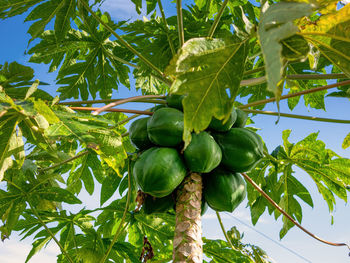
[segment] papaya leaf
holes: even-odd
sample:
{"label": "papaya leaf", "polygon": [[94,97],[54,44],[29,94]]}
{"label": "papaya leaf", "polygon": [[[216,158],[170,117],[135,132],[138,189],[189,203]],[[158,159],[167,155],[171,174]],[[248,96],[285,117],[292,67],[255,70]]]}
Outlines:
{"label": "papaya leaf", "polygon": [[350,33],[349,29],[350,25],[350,5],[346,5],[336,12],[320,16],[320,18],[314,22],[303,26],[301,34],[316,47],[320,50],[321,54],[323,55],[348,76],[350,76]]}
{"label": "papaya leaf", "polygon": [[76,8],[76,0],[50,0],[42,3],[36,6],[30,13],[26,18],[25,21],[35,21],[30,27],[28,31],[32,37],[30,42],[36,38],[40,36],[51,21],[55,18],[54,23],[54,27],[56,32],[56,36],[58,39],[62,39],[71,27],[71,19],[74,19],[76,14],[75,10]]}
{"label": "papaya leaf", "polygon": [[228,119],[231,112],[236,95],[239,88],[243,72],[244,65],[247,54],[247,41],[238,41],[236,38],[222,39],[193,38],[185,43],[177,57],[173,59],[167,70],[169,74],[173,75],[176,79],[171,89],[172,92],[187,95],[183,100],[184,112],[184,134],[185,148],[191,140],[191,131],[198,133],[207,128],[212,118],[223,119]]}
{"label": "papaya leaf", "polygon": [[67,181],[68,189],[73,192],[75,193],[79,193],[82,187],[81,182],[83,182],[86,190],[90,195],[92,195],[94,191],[94,183],[93,176],[91,171],[95,165],[95,163],[93,159],[94,158],[94,154],[89,152],[89,153],[78,159],[76,159],[74,163]]}
{"label": "papaya leaf", "polygon": [[38,3],[45,1],[46,0],[10,0],[12,1],[5,0],[1,0],[0,3],[0,19],[4,19],[7,18],[24,13],[25,12],[30,8]]}
{"label": "papaya leaf", "polygon": [[8,117],[6,115],[0,118],[0,177],[0,181],[2,181],[5,173],[7,169],[11,167],[13,163],[11,156],[15,155],[19,159],[24,160],[24,143],[22,137],[22,133],[19,131],[17,134],[16,129],[18,124],[20,120],[16,115]]}
{"label": "papaya leaf", "polygon": [[220,240],[212,240],[204,238],[203,239],[203,251],[205,255],[213,260],[213,261],[210,262],[225,263],[235,262],[244,263],[251,263],[253,262],[249,257],[245,255],[240,251],[233,250],[226,241]]}
{"label": "papaya leaf", "polygon": [[64,202],[70,204],[81,204],[82,202],[70,192],[69,191],[62,188],[55,187],[51,187],[51,188],[44,189],[36,191],[35,190],[35,194],[39,195],[42,199],[45,199],[51,201]]}
{"label": "papaya leaf", "polygon": [[108,199],[110,199],[117,189],[122,179],[123,178],[119,177],[116,173],[109,173],[105,178],[102,183],[100,201],[100,203],[101,207]]}
{"label": "papaya leaf", "polygon": [[[56,31],[46,31],[40,36],[41,41],[28,51],[31,55],[30,62],[50,64],[50,71],[54,71],[61,65],[57,78],[57,83],[63,85],[57,90],[61,92],[60,99],[62,100],[74,97],[76,99],[80,97],[85,100],[88,100],[89,93],[94,99],[99,91],[101,99],[110,98],[112,93],[112,89],[117,89],[119,84],[129,87],[129,68],[121,62],[130,60],[130,52],[125,52],[125,49],[121,47],[117,43],[110,40],[111,33],[99,25],[94,18],[90,16],[82,15],[82,21],[75,19],[78,29],[71,29],[66,34],[64,39],[58,39],[56,35]],[[108,15],[103,15],[98,10],[97,14],[107,22],[113,29],[117,29],[121,25],[112,23]]]}
{"label": "papaya leaf", "polygon": [[24,66],[16,62],[12,62],[9,65],[7,61],[4,65],[0,65],[0,84],[5,90],[6,92],[6,88],[17,86],[21,83],[25,83],[31,80],[34,76],[34,70],[28,66]]}
{"label": "papaya leaf", "polygon": [[[291,94],[302,91],[317,87],[318,86],[323,86],[327,85],[327,80],[310,80],[306,83],[305,81],[301,80],[286,80],[286,88],[289,89],[289,94]],[[321,109],[325,110],[325,105],[324,98],[327,91],[318,91],[320,92],[315,92],[303,95],[305,106],[310,107],[317,109]],[[293,64],[289,64],[287,70],[287,74],[307,74],[303,71],[303,67],[299,68]],[[300,96],[288,99],[288,107],[293,110],[300,100]]]}
{"label": "papaya leaf", "polygon": [[282,46],[281,42],[282,40],[292,36],[298,32],[298,28],[293,23],[294,20],[301,17],[310,15],[313,9],[312,5],[305,3],[296,3],[280,2],[272,5],[266,9],[261,15],[258,30],[258,35],[265,64],[268,87],[268,89],[274,93],[277,98],[279,98],[280,94],[278,87],[283,75],[284,67],[282,57]]}
{"label": "papaya leaf", "polygon": [[342,145],[342,148],[345,149],[349,147],[350,147],[350,132],[345,138]]}

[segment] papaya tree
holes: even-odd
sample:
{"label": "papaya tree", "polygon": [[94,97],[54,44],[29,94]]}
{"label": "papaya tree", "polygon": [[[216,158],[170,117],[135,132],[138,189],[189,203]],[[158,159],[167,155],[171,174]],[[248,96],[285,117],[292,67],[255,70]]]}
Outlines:
{"label": "papaya tree", "polygon": [[[341,157],[317,138],[317,131],[296,143],[290,142],[290,130],[283,131],[281,144],[271,152],[254,123],[262,114],[277,116],[277,126],[279,118],[288,118],[346,124],[350,121],[293,114],[302,96],[306,107],[325,111],[326,96],[350,98],[350,4],[344,1],[304,0],[289,1],[205,0],[184,1],[130,0],[138,13],[145,12],[144,20],[114,21],[110,13],[99,10],[103,0],[0,0],[0,19],[22,15],[29,26],[28,61],[25,65],[14,61],[0,62],[0,193],[1,239],[5,241],[16,231],[24,238],[32,237],[34,241],[26,262],[51,240],[59,246],[58,262],[272,262],[261,248],[242,243],[242,236],[236,228],[225,231],[219,212],[224,211],[232,212],[246,198],[254,225],[266,210],[277,219],[282,217],[281,239],[294,225],[320,242],[335,246],[349,246],[345,243],[333,243],[316,236],[302,226],[302,203],[312,207],[313,200],[308,190],[295,175],[295,169],[300,168],[309,175],[330,211],[334,211],[337,198],[347,201],[350,182],[350,159]],[[202,237],[201,218],[208,205],[215,210],[226,240],[212,240]],[[34,64],[44,63],[57,77],[55,83],[46,83],[34,78]],[[92,210],[85,209],[79,195],[83,189],[92,195],[100,188],[100,206]],[[126,87],[133,96],[119,97],[117,91]],[[280,103],[286,99],[289,113],[280,112]],[[133,110],[116,107],[137,101]],[[343,142],[343,149],[350,147],[350,132]],[[266,111],[265,106],[273,102],[277,111]],[[48,84],[59,88],[54,92],[48,92]],[[70,205],[80,205],[78,211]]]}

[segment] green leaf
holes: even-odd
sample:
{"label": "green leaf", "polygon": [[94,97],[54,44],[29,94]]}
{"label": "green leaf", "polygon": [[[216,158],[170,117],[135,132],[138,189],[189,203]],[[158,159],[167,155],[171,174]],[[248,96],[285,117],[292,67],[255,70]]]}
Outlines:
{"label": "green leaf", "polygon": [[13,162],[11,156],[14,155],[21,155],[23,160],[24,144],[22,138],[22,133],[16,134],[16,128],[19,121],[15,116],[5,118],[5,117],[0,118],[0,176],[0,182],[3,179],[5,171],[11,167]]}
{"label": "green leaf", "polygon": [[100,155],[101,159],[110,167],[121,177],[120,170],[124,165],[124,161],[127,157],[127,154],[123,146],[122,139],[121,135],[116,132],[117,131],[112,130],[108,130],[98,130],[90,131],[90,134],[95,138],[95,142],[96,146],[92,148],[96,153]]}
{"label": "green leaf", "polygon": [[109,173],[102,183],[100,201],[100,206],[101,206],[110,198],[111,198],[117,189],[120,183],[122,178],[120,177],[115,173]]}
{"label": "green leaf", "polygon": [[304,27],[301,33],[304,37],[320,50],[321,54],[323,55],[348,76],[350,76],[350,33],[348,29],[350,25],[350,5],[346,5],[336,12],[333,12],[329,14],[320,16],[318,20],[308,24]]}
{"label": "green leaf", "polygon": [[345,149],[349,147],[350,147],[350,132],[345,138],[342,145],[342,148]]}
{"label": "green leaf", "polygon": [[56,187],[50,187],[52,188],[41,189],[37,191],[33,192],[41,198],[44,199],[51,201],[64,202],[70,204],[81,204],[82,202],[70,192],[69,191],[62,188]]}
{"label": "green leaf", "polygon": [[13,62],[9,64],[7,62],[3,65],[0,65],[0,84],[5,90],[6,92],[6,88],[17,86],[24,82],[30,81],[34,76],[34,71],[31,67],[24,66],[16,62]]}
{"label": "green leaf", "polygon": [[24,100],[27,100],[32,94],[36,92],[39,84],[39,80],[35,80],[35,81],[27,91],[25,96]]}
{"label": "green leaf", "polygon": [[[327,80],[309,80],[306,82],[303,80],[286,80],[286,88],[289,89],[289,94],[295,93],[314,88],[319,86],[323,86],[327,85]],[[325,89],[324,91],[314,92],[309,94],[305,94],[303,97],[306,107],[311,107],[317,109],[321,109],[325,110],[325,104],[324,99],[327,92]],[[301,70],[297,65],[289,64],[287,70],[287,74],[306,74],[301,66]],[[300,100],[300,96],[288,99],[288,107],[293,110]]]}
{"label": "green leaf", "polygon": [[229,263],[233,262],[242,263],[250,263],[252,262],[250,258],[239,251],[238,251],[231,249],[228,243],[222,240],[212,240],[204,238],[203,239],[203,250],[204,254],[213,260],[213,261],[210,262],[221,263]]}
{"label": "green leaf", "polygon": [[45,1],[43,0],[0,0],[0,18],[3,19],[7,18],[24,13],[25,12],[31,7],[37,4],[38,3]]}
{"label": "green leaf", "polygon": [[183,100],[184,110],[184,135],[185,147],[191,141],[191,132],[194,131],[197,133],[207,128],[212,118],[223,119],[228,119],[239,87],[243,72],[247,49],[247,41],[241,42],[234,38],[226,39],[218,39],[196,38],[190,40],[185,43],[176,59],[174,59],[168,69],[168,73],[173,74],[176,79],[171,89],[174,93],[187,95]]}
{"label": "green leaf", "polygon": [[[302,3],[296,3],[280,2],[272,5],[265,10],[261,15],[258,30],[258,34],[265,64],[265,67],[268,84],[268,89],[274,93],[277,98],[281,95],[278,87],[282,78],[284,67],[282,57],[282,46],[281,41],[292,36],[298,32],[298,28],[293,23],[294,20],[301,17],[310,15],[313,9],[310,4]],[[265,3],[265,9],[267,7]]]}
{"label": "green leaf", "polygon": [[71,27],[70,22],[71,18],[74,18],[75,16],[76,2],[78,1],[74,0],[61,0],[62,3],[63,1],[63,5],[59,10],[56,15],[55,23],[54,27],[55,31],[55,34],[59,40],[63,39],[65,35],[69,30]]}

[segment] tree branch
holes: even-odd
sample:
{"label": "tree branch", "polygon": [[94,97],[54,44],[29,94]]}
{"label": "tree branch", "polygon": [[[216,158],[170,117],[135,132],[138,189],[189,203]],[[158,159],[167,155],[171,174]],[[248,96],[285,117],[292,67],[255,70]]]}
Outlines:
{"label": "tree branch", "polygon": [[92,115],[97,115],[102,112],[108,110],[113,107],[129,102],[138,101],[139,99],[154,98],[165,98],[165,96],[153,95],[142,95],[144,96],[139,96],[131,97],[117,101],[111,103],[102,107],[97,109],[97,110],[92,113]]}
{"label": "tree branch", "polygon": [[167,22],[164,11],[161,1],[162,0],[157,0],[158,4],[162,17],[162,18],[164,25],[167,36],[167,37],[172,54],[174,56],[176,53],[172,40],[170,38],[169,30]]}
{"label": "tree branch", "polygon": [[[307,90],[295,93],[282,96],[281,96],[279,100],[282,100],[290,98],[299,96],[316,92],[329,89],[331,88],[343,86],[348,85],[350,84],[350,80],[346,80],[348,81],[344,81],[328,85],[320,87]],[[267,99],[254,102],[244,105],[238,107],[238,108],[243,109],[251,107],[265,104],[276,101],[276,98],[269,98],[271,99]]]}
{"label": "tree branch", "polygon": [[182,5],[182,1],[180,0],[176,0],[177,10],[177,16],[178,30],[178,34],[179,38],[180,48],[183,46],[184,42],[184,33],[183,22]]}
{"label": "tree branch", "polygon": [[120,36],[106,23],[98,16],[95,13],[85,1],[79,0],[78,0],[91,15],[102,25],[112,34],[116,37],[119,42],[125,47],[138,57],[153,70],[155,71],[165,79],[167,79],[166,78],[163,72],[159,69],[151,62],[135,49]]}
{"label": "tree branch", "polygon": [[[103,111],[112,112],[117,112],[130,113],[146,115],[153,115],[153,112],[147,111],[136,110],[122,109],[108,109]],[[93,107],[68,107],[73,110],[90,111],[95,111],[101,108]]]}
{"label": "tree branch", "polygon": [[286,212],[275,202],[271,199],[271,197],[266,194],[249,176],[245,173],[241,173],[244,178],[271,204],[289,220],[304,232],[313,238],[323,243],[334,246],[346,246],[350,251],[350,248],[348,244],[344,243],[336,243],[330,242],[320,238],[313,234],[303,227]]}
{"label": "tree branch", "polygon": [[345,120],[335,119],[325,118],[315,117],[300,115],[291,114],[274,112],[270,111],[264,111],[247,109],[243,109],[243,111],[250,113],[259,114],[269,115],[286,117],[291,118],[301,119],[308,120],[323,122],[339,123],[346,124],[350,124],[350,120]]}
{"label": "tree branch", "polygon": [[[62,102],[56,104],[58,105],[74,105],[89,104],[93,104],[108,103],[120,101],[126,99],[104,99],[102,100],[92,100],[82,101],[78,101]],[[150,103],[159,104],[165,104],[167,103],[163,100],[157,99],[150,99],[144,98],[146,99],[141,99],[133,101],[134,102]]]}
{"label": "tree branch", "polygon": [[211,38],[212,38],[217,27],[224,11],[224,8],[225,10],[227,3],[228,5],[229,0],[225,0],[222,5],[212,25],[208,34],[208,37]]}
{"label": "tree branch", "polygon": [[128,160],[128,191],[126,203],[124,211],[122,217],[121,221],[115,234],[111,243],[108,248],[106,253],[101,261],[101,263],[103,263],[107,260],[110,253],[113,247],[113,246],[119,237],[122,232],[122,228],[125,221],[126,216],[129,206],[131,195],[131,185],[130,170],[131,162],[129,158]]}

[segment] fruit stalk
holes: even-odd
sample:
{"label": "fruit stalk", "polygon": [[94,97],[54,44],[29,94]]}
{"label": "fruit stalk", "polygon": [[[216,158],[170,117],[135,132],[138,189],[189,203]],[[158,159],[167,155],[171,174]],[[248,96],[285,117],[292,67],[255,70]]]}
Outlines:
{"label": "fruit stalk", "polygon": [[201,214],[202,184],[202,177],[197,173],[192,173],[186,177],[180,186],[178,192],[176,206],[176,219],[175,232],[173,246],[173,262],[179,262],[202,263],[202,245]]}

